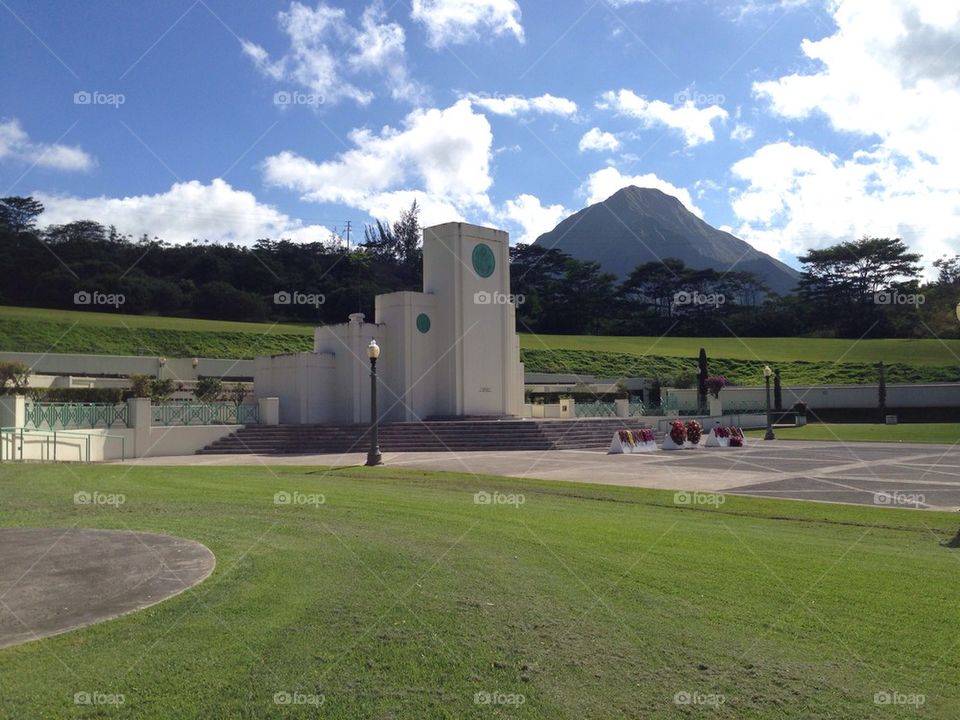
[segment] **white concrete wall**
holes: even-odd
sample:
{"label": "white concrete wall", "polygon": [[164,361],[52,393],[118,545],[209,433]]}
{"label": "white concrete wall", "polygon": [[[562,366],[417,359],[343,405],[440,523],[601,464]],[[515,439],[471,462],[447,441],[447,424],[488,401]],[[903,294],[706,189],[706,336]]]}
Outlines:
{"label": "white concrete wall", "polygon": [[0,352],[0,361],[21,361],[33,368],[33,372],[42,375],[107,375],[126,376],[132,374],[144,374],[188,382],[195,381],[199,375],[234,378],[254,376],[254,360],[198,358],[198,366],[194,369],[191,358],[167,358],[165,364],[161,365],[157,356],[129,356],[45,353]]}
{"label": "white concrete wall", "polygon": [[[332,392],[324,392],[330,398],[324,412],[325,421],[343,424],[364,424],[370,422],[370,368],[366,349],[372,338],[378,338],[378,345],[388,330],[376,324],[365,322],[362,313],[351,314],[349,323],[318,327],[315,332],[315,352],[328,354],[333,359]],[[283,402],[281,398],[281,414]]]}
{"label": "white concrete wall", "polygon": [[[437,351],[442,357],[437,365],[439,415],[505,415],[520,409],[522,393],[517,385],[519,358],[518,346],[515,342],[514,307],[506,301],[510,292],[509,265],[509,236],[503,231],[462,223],[448,223],[424,229],[424,292],[437,295]],[[473,265],[473,251],[481,243],[493,252],[496,267],[490,277],[484,278],[475,272]],[[493,300],[488,303],[478,302],[481,293]]]}
{"label": "white concrete wall", "polygon": [[[782,404],[784,409],[791,409],[796,402],[805,402],[810,409],[856,408],[871,408],[879,406],[878,385],[864,385],[784,386],[782,390]],[[888,384],[886,402],[887,408],[908,407],[960,407],[960,383],[940,383],[936,384]],[[727,405],[746,402],[765,403],[765,387],[728,387],[720,392],[720,399]],[[691,404],[696,402],[696,389],[668,389],[669,395],[680,399],[680,403]],[[771,383],[771,406],[774,401],[774,391]]]}
{"label": "white concrete wall", "polygon": [[337,400],[335,396],[337,389],[336,364],[334,356],[330,353],[298,353],[257,358],[255,368],[255,386],[258,397],[275,397],[279,399],[279,419],[282,424],[323,423],[339,422],[335,412]]}
{"label": "white concrete wall", "polygon": [[56,461],[61,462],[76,462],[88,460],[88,448],[87,439],[89,435],[89,460],[94,462],[109,459],[119,459],[123,452],[128,459],[135,456],[133,430],[124,428],[59,431],[36,431],[24,430],[22,437],[19,431],[12,433],[3,433],[0,442],[2,446],[2,457],[4,461],[15,459]]}
{"label": "white concrete wall", "polygon": [[88,448],[87,439],[89,435],[89,460],[95,462],[121,459],[121,453],[126,458],[189,455],[243,426],[233,425],[215,425],[201,426],[150,427],[145,438],[139,442],[133,428],[87,429],[64,431],[24,431],[22,438],[19,432],[0,434],[0,443],[4,462],[13,459],[38,461],[79,462],[88,460]]}
{"label": "white concrete wall", "polygon": [[[381,416],[385,421],[414,421],[439,414],[442,409],[438,401],[438,388],[436,362],[439,353],[437,341],[440,330],[436,325],[436,295],[416,292],[398,292],[376,296],[376,324],[382,328],[379,342],[383,353],[378,363],[378,376],[383,384],[378,391],[378,403]],[[423,333],[417,326],[417,318],[422,315],[429,319],[429,328]]]}

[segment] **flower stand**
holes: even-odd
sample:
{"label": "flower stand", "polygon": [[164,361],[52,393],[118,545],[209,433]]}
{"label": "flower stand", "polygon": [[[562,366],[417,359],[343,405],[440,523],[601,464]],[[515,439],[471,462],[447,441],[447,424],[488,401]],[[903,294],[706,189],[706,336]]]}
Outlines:
{"label": "flower stand", "polygon": [[658,449],[655,442],[653,430],[648,428],[636,430],[621,430],[614,432],[608,454],[627,454],[648,452],[652,452]]}

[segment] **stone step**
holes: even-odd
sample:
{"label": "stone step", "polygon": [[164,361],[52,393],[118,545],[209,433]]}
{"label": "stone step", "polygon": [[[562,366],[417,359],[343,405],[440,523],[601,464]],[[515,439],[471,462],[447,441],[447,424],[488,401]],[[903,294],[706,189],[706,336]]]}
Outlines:
{"label": "stone step", "polygon": [[[645,426],[637,419],[605,418],[572,420],[457,420],[393,423],[382,425],[379,430],[379,443],[382,451],[390,452],[415,451],[427,452],[434,451],[592,449],[607,447],[613,431],[626,427],[634,429]],[[197,451],[201,454],[236,453],[328,453],[365,452],[369,444],[367,426],[343,426],[321,425],[297,426],[271,426],[254,425],[245,427]]]}

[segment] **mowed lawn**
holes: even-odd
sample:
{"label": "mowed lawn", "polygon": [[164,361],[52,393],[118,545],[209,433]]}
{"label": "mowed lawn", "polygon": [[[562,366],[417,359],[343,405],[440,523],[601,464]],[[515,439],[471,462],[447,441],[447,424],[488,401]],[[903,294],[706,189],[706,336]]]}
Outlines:
{"label": "mowed lawn", "polygon": [[856,340],[790,337],[782,338],[739,338],[734,336],[706,338],[684,337],[631,337],[542,335],[520,334],[521,347],[530,350],[560,349],[626,353],[635,355],[691,358],[696,359],[701,347],[705,348],[709,357],[770,362],[791,362],[796,361],[850,363],[876,363],[882,360],[887,364],[896,363],[939,366],[960,364],[960,339],[874,339]]}
{"label": "mowed lawn", "polygon": [[[218,557],[214,575],[196,588],[142,612],[42,641],[0,651],[0,715],[7,717],[261,718],[266,717],[390,718],[811,718],[960,717],[957,616],[960,611],[960,551],[946,547],[960,520],[952,514],[727,497],[722,504],[674,506],[672,493],[377,468],[230,467],[20,466],[0,466],[0,526],[127,528],[172,534],[203,541]],[[72,504],[78,490],[126,495],[119,508]],[[74,706],[76,692],[124,694],[122,707]],[[276,492],[323,495],[324,503],[275,505]],[[277,705],[277,693],[295,694],[324,704]],[[517,503],[475,504],[480,490]],[[875,704],[878,697],[924,702],[921,707]]]}
{"label": "mowed lawn", "polygon": [[[937,443],[952,444],[960,442],[960,423],[916,423],[892,425],[851,423],[825,424],[821,423],[810,423],[803,427],[775,428],[776,439],[789,440],[817,440],[851,442],[893,442],[916,443]],[[747,436],[760,437],[764,435],[764,430],[747,431]]]}
{"label": "mowed lawn", "polygon": [[126,314],[121,312],[97,312],[77,311],[43,308],[29,308],[10,306],[0,306],[0,320],[18,320],[38,322],[52,322],[74,324],[79,327],[116,328],[126,328],[156,330],[170,330],[188,332],[207,332],[269,334],[300,334],[313,335],[313,326],[304,324],[240,322],[159,316]]}

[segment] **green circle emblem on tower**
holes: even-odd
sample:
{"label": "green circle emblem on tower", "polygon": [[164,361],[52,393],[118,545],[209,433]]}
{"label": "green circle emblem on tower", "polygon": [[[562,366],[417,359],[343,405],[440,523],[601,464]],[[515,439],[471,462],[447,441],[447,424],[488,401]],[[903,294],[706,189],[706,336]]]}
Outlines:
{"label": "green circle emblem on tower", "polygon": [[430,329],[431,325],[431,321],[428,315],[424,313],[422,313],[417,316],[416,321],[416,326],[418,330],[422,333],[427,333]]}
{"label": "green circle emblem on tower", "polygon": [[480,277],[485,278],[489,277],[493,274],[496,264],[495,255],[489,246],[483,243],[479,243],[474,248],[472,254],[472,262],[474,270]]}

